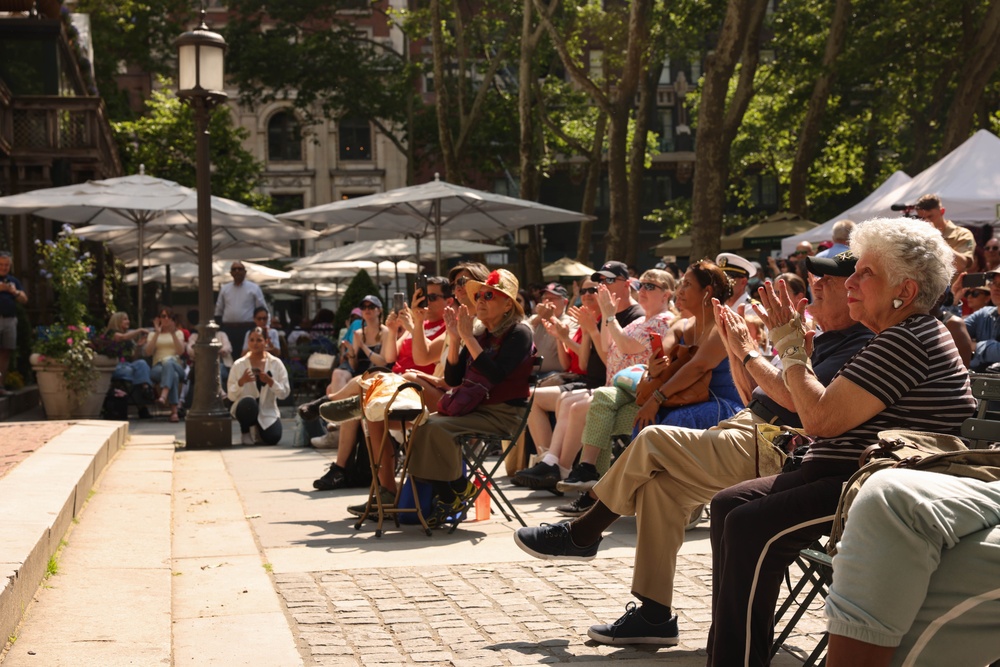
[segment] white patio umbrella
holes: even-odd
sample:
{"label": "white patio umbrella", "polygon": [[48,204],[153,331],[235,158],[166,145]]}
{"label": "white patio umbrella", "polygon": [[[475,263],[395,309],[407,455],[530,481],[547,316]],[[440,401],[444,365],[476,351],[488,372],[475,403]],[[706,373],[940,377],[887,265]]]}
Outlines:
{"label": "white patio umbrella", "polygon": [[323,234],[338,234],[360,228],[377,230],[386,238],[405,236],[420,240],[430,235],[434,237],[437,274],[441,274],[442,238],[464,238],[470,240],[492,240],[525,226],[586,220],[589,216],[533,202],[486,192],[443,182],[436,177],[433,182],[345,200],[279,215],[283,219],[307,222],[328,226]]}
{"label": "white patio umbrella", "polygon": [[[138,227],[137,255],[141,256],[145,247],[144,236],[146,226],[154,221],[163,225],[176,224],[190,225],[197,220],[197,194],[195,190],[167,180],[147,176],[140,169],[140,174],[53,188],[48,188],[0,198],[0,214],[16,215],[28,214],[72,224],[107,224]],[[212,226],[266,226],[278,223],[277,219],[268,214],[221,197],[212,197]],[[140,317],[142,312],[142,290],[137,298]]]}
{"label": "white patio umbrella", "polygon": [[[382,258],[397,262],[406,259],[416,259],[419,263],[417,243],[412,237],[401,239],[387,239],[371,241],[363,241],[325,250],[310,256],[299,259],[292,263],[292,268],[303,268],[313,265],[334,262]],[[458,256],[472,254],[481,254],[508,251],[509,247],[455,239],[441,240],[441,256]]]}
{"label": "white patio umbrella", "polygon": [[312,265],[296,269],[292,264],[291,279],[304,281],[346,278],[352,278],[362,269],[370,272],[375,271],[377,282],[379,274],[395,269],[397,273],[414,274],[420,271],[419,265],[408,261],[393,262],[385,261],[378,263],[371,261],[356,260]]}
{"label": "white patio umbrella", "polygon": [[[174,264],[157,266],[148,268],[143,274],[143,282],[165,282],[169,268],[171,284],[181,287],[197,287],[198,279],[198,264],[190,262],[183,262]],[[292,277],[290,273],[244,260],[243,264],[247,270],[246,278],[257,283],[268,283],[286,280]],[[213,263],[213,286],[217,287],[232,280],[232,276],[228,273],[231,262],[216,259]],[[138,273],[131,273],[124,278],[127,284],[134,285],[138,283]]]}
{"label": "white patio umbrella", "polygon": [[563,257],[542,268],[543,277],[550,279],[557,279],[561,277],[571,277],[575,278],[591,276],[596,270],[568,257]]}

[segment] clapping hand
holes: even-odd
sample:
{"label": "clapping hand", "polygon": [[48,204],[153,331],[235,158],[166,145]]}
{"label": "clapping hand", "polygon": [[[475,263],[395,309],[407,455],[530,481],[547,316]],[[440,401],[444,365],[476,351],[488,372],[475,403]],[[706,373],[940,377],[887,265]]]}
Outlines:
{"label": "clapping hand", "polygon": [[605,284],[601,284],[598,289],[597,297],[603,320],[614,316],[618,309],[619,302],[619,298],[611,292]]}
{"label": "clapping hand", "polygon": [[569,337],[569,326],[558,320],[553,317],[550,317],[542,320],[542,323],[548,333],[555,338],[561,340],[567,340]]}
{"label": "clapping hand", "polygon": [[597,317],[593,312],[586,308],[571,306],[567,312],[570,318],[576,321],[577,325],[592,337],[597,334]]}

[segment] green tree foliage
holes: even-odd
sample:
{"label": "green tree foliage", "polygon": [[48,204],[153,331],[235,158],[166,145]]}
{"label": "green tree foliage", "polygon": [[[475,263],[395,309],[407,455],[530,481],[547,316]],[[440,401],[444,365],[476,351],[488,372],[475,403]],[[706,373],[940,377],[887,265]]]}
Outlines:
{"label": "green tree foliage", "polygon": [[175,69],[176,51],[174,40],[193,24],[192,4],[187,0],[159,0],[155,2],[144,2],[140,0],[77,0],[73,11],[89,15],[94,49],[95,76],[98,89],[107,106],[111,120],[124,120],[133,118],[134,114],[129,107],[127,93],[119,88],[117,78],[123,69],[129,66],[153,75],[170,76]]}
{"label": "green tree foliage", "polygon": [[[146,114],[137,120],[116,122],[112,124],[126,173],[138,173],[140,165],[144,165],[146,174],[175,181],[189,187],[196,187],[196,138],[192,107],[181,102],[168,86],[169,82],[163,80],[164,87],[154,92],[147,104]],[[242,145],[249,135],[247,130],[234,125],[229,107],[222,105],[212,110],[209,122],[212,193],[261,208],[267,208],[270,199],[256,190],[262,180],[263,166]]]}
{"label": "green tree foliage", "polygon": [[335,322],[340,327],[350,316],[351,310],[358,307],[365,296],[376,295],[381,300],[383,299],[378,287],[367,272],[362,268],[352,280],[342,297],[336,313]]}

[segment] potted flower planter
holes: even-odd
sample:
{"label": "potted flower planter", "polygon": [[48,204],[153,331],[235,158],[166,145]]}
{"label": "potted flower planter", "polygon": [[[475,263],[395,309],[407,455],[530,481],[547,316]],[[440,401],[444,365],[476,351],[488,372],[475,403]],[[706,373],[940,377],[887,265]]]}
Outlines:
{"label": "potted flower planter", "polygon": [[104,398],[110,386],[112,374],[117,364],[117,360],[101,355],[95,355],[93,364],[99,375],[88,392],[82,395],[69,392],[64,381],[65,365],[53,361],[40,359],[41,355],[32,354],[29,359],[36,378],[40,396],[47,418],[53,420],[80,418],[99,418]]}

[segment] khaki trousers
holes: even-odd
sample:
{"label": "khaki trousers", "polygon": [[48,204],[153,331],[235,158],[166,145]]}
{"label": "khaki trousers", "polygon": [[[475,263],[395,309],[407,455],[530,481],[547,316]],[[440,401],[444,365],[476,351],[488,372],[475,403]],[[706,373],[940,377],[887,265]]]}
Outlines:
{"label": "khaki trousers", "polygon": [[409,463],[409,474],[420,480],[455,481],[463,475],[463,459],[456,438],[462,435],[476,433],[510,435],[524,415],[525,408],[502,403],[479,406],[468,414],[460,416],[448,416],[438,413],[431,415],[426,422],[415,428],[412,436]]}
{"label": "khaki trousers", "polygon": [[[756,476],[756,424],[766,423],[747,408],[709,430],[654,426],[644,428],[593,489],[598,498],[618,515],[636,515],[637,538],[632,590],[633,595],[671,606],[677,554],[684,540],[684,530],[693,509],[710,501],[717,492]],[[761,468],[772,470],[781,457],[768,447],[761,447]]]}

